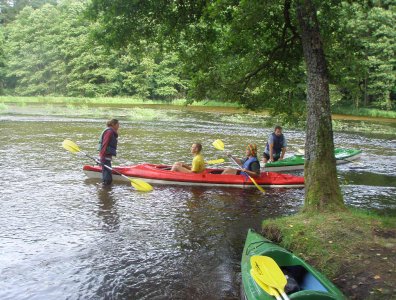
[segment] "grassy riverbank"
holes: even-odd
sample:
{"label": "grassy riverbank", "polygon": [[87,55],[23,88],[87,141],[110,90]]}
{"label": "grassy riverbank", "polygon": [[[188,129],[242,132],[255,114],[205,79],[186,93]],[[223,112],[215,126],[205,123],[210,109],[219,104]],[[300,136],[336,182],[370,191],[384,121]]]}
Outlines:
{"label": "grassy riverbank", "polygon": [[[202,101],[190,103],[183,99],[169,101],[151,100],[146,100],[141,98],[127,97],[101,97],[97,98],[65,97],[53,97],[49,96],[41,97],[28,97],[6,96],[0,96],[0,104],[4,105],[8,103],[22,105],[34,104],[53,105],[60,104],[72,106],[97,106],[104,105],[109,106],[148,105],[166,105],[180,107],[204,107],[206,110],[214,107],[232,108],[238,110],[245,111],[238,103],[215,101]],[[396,111],[388,111],[376,109],[360,108],[361,109],[345,108],[331,108],[334,115],[333,119],[351,119],[349,116],[376,118],[383,118],[396,119]]]}
{"label": "grassy riverbank", "polygon": [[263,221],[263,234],[268,238],[280,244],[309,262],[331,279],[343,292],[350,299],[391,299],[396,293],[394,285],[396,254],[396,217],[380,216],[368,212],[357,210],[349,210],[342,213],[330,213],[310,215],[302,214],[271,220]]}
{"label": "grassy riverbank", "polygon": [[396,111],[390,111],[371,108],[358,108],[342,107],[333,107],[332,109],[332,113],[335,114],[345,115],[362,116],[369,117],[390,118],[396,118]]}
{"label": "grassy riverbank", "polygon": [[105,97],[91,98],[69,97],[52,97],[48,96],[44,97],[24,97],[4,96],[0,96],[0,103],[10,103],[23,105],[32,104],[57,104],[88,105],[156,105],[195,106],[204,106],[231,107],[238,108],[241,106],[235,103],[215,101],[205,101],[195,102],[191,104],[184,99],[172,100],[173,101],[146,100],[141,98],[125,97]]}

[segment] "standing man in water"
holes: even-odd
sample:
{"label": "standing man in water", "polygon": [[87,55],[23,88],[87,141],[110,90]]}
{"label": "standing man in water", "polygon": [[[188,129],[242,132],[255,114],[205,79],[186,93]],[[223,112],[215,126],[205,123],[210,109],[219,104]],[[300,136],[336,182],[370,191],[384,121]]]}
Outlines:
{"label": "standing man in water", "polygon": [[273,133],[269,136],[263,155],[263,162],[266,163],[269,161],[272,162],[279,160],[283,160],[287,147],[287,142],[282,132],[282,127],[280,126],[276,126]]}
{"label": "standing man in water", "polygon": [[100,163],[102,164],[102,180],[104,185],[110,185],[112,182],[112,175],[111,170],[107,169],[105,166],[111,167],[112,156],[116,156],[117,144],[118,137],[119,121],[116,119],[112,119],[107,122],[107,127],[102,133],[100,137],[98,147]]}

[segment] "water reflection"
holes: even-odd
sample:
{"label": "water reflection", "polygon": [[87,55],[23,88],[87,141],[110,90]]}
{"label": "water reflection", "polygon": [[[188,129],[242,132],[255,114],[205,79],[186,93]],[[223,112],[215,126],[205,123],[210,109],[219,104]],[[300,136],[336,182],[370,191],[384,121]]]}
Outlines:
{"label": "water reflection", "polygon": [[[263,219],[296,213],[303,204],[304,189],[266,189],[265,195],[254,189],[157,186],[152,193],[137,193],[129,184],[117,184],[108,189],[103,189],[98,181],[86,180],[81,166],[92,161],[66,153],[60,144],[64,138],[71,138],[87,153],[96,153],[97,135],[104,120],[45,116],[10,116],[0,116],[2,135],[0,153],[7,157],[8,164],[1,175],[9,180],[1,195],[0,226],[3,230],[0,240],[0,299],[237,299],[239,295],[241,253],[248,228],[259,229]],[[188,145],[197,140],[202,141],[206,158],[219,158],[219,153],[210,144],[218,137],[226,142],[228,150],[234,153],[240,153],[241,146],[250,141],[257,141],[262,150],[268,132],[273,131],[257,122],[247,122],[234,116],[229,120],[218,113],[199,113],[178,111],[169,113],[173,118],[147,116],[147,120],[123,120],[122,133],[119,140],[119,155],[113,164],[131,164],[140,162],[169,163],[180,160],[191,161]],[[365,136],[335,131],[336,145],[343,147],[358,147],[364,151],[360,162],[337,167],[346,205],[395,213],[395,175],[396,137]],[[287,134],[291,152],[305,144],[303,131],[288,130]],[[128,112],[122,109],[120,116]]]}
{"label": "water reflection", "polygon": [[103,221],[103,229],[110,232],[115,231],[119,228],[120,222],[114,197],[113,196],[113,186],[104,186],[100,184],[97,189],[98,203],[99,207],[98,208],[98,215]]}

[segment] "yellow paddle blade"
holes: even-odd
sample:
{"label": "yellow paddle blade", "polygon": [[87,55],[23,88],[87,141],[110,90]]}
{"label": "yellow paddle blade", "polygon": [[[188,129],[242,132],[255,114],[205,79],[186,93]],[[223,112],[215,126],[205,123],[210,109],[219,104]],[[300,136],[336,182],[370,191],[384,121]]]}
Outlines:
{"label": "yellow paddle blade", "polygon": [[136,190],[144,192],[148,192],[153,190],[153,187],[148,183],[140,179],[133,179],[129,178],[129,179],[131,182],[131,184]]}
{"label": "yellow paddle blade", "polygon": [[73,153],[77,153],[81,151],[77,144],[76,144],[72,141],[68,139],[65,139],[62,143],[62,147],[68,151]]}
{"label": "yellow paddle blade", "polygon": [[212,144],[215,148],[219,150],[224,151],[224,143],[219,139],[217,140],[215,140]]}
{"label": "yellow paddle blade", "polygon": [[258,278],[264,283],[271,287],[278,289],[282,293],[287,283],[287,279],[278,265],[271,257],[265,256],[252,256],[250,259],[251,266],[255,271],[258,274]]}
{"label": "yellow paddle blade", "polygon": [[207,164],[219,164],[224,162],[225,160],[221,158],[222,159],[211,160],[204,162]]}
{"label": "yellow paddle blade", "polygon": [[275,298],[277,299],[281,299],[278,292],[273,288],[267,285],[263,282],[260,279],[260,277],[255,270],[256,269],[252,269],[251,268],[250,273],[252,277],[259,286],[266,292],[270,295],[277,297]]}

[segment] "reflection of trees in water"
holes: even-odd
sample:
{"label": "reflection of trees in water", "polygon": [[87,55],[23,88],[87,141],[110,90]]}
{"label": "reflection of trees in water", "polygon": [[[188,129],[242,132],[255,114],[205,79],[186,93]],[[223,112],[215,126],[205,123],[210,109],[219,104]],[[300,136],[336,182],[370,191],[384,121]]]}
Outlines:
{"label": "reflection of trees in water", "polygon": [[103,228],[107,231],[113,231],[118,229],[120,221],[119,216],[117,212],[114,199],[112,195],[112,186],[108,187],[102,187],[98,188],[97,193],[99,202],[98,203],[99,207],[98,212],[99,217],[103,220]]}
{"label": "reflection of trees in water", "polygon": [[[240,260],[240,254],[243,248],[243,243],[246,237],[247,229],[251,227],[259,229],[262,219],[265,214],[267,204],[266,199],[262,199],[261,193],[252,189],[224,188],[182,187],[186,209],[180,211],[179,222],[175,222],[176,233],[174,238],[179,249],[189,255],[183,258],[183,266],[179,271],[185,279],[188,286],[193,286],[199,291],[195,292],[203,297],[223,299],[228,298],[236,298],[239,285],[239,281],[235,275],[240,271],[240,267],[235,262]],[[209,291],[216,294],[206,295]]]}
{"label": "reflection of trees in water", "polygon": [[211,244],[216,244],[222,248],[221,243],[239,245],[246,235],[248,228],[252,227],[256,229],[260,229],[261,223],[264,218],[272,216],[273,206],[278,206],[279,203],[274,202],[273,198],[280,195],[272,195],[270,191],[266,196],[253,189],[225,188],[212,188],[193,187],[189,188],[184,188],[187,209],[181,213],[180,219],[188,220],[188,227],[185,222],[175,224],[179,233],[181,246],[185,248],[197,248],[204,247],[209,249],[218,247]]}

